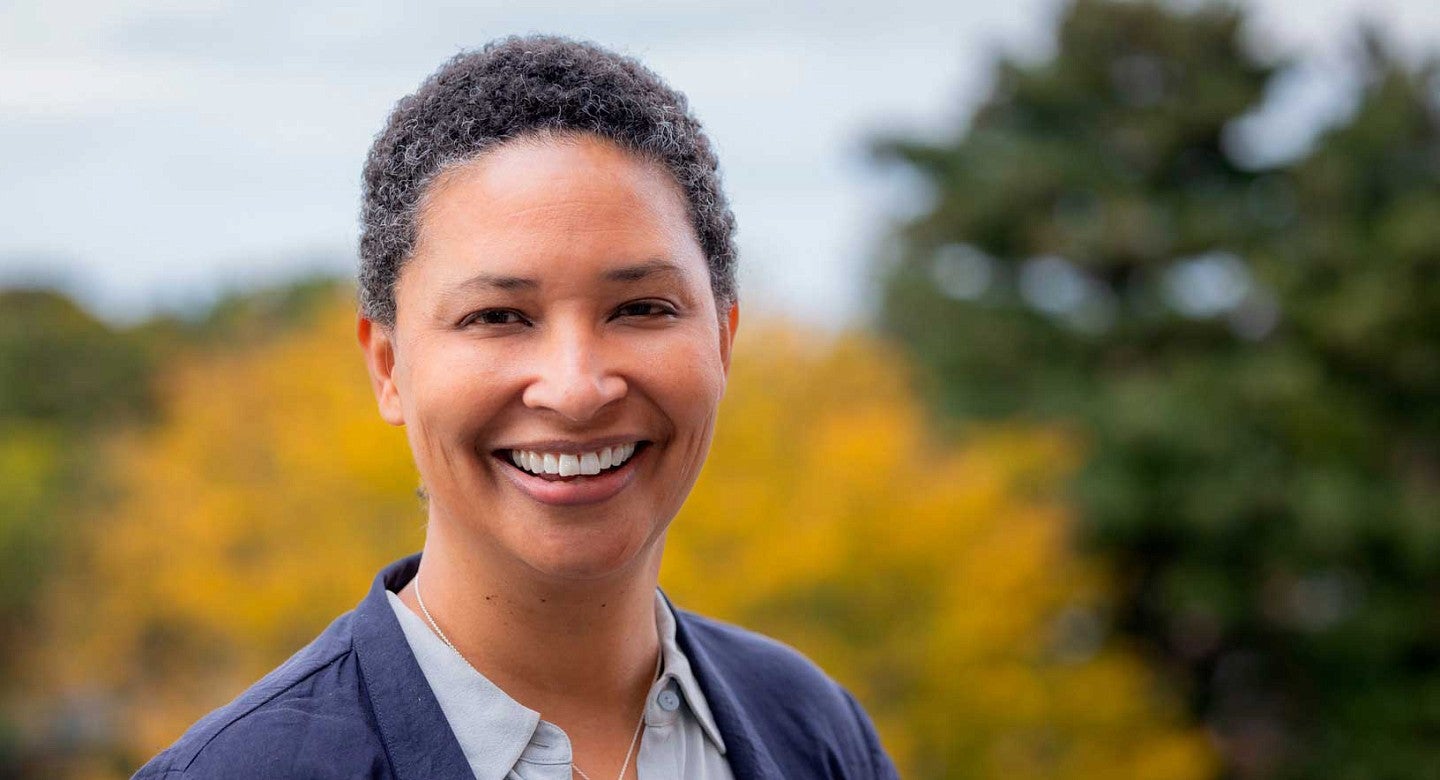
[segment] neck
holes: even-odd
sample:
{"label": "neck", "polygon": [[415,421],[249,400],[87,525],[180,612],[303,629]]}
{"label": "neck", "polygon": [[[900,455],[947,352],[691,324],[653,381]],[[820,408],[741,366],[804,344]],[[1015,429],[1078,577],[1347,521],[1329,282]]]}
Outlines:
{"label": "neck", "polygon": [[663,538],[631,568],[603,578],[577,582],[547,578],[498,564],[478,545],[460,543],[432,521],[418,575],[400,594],[403,602],[423,618],[414,594],[418,582],[431,617],[467,661],[510,696],[553,722],[619,718],[629,723],[653,676],[659,651],[654,600]]}

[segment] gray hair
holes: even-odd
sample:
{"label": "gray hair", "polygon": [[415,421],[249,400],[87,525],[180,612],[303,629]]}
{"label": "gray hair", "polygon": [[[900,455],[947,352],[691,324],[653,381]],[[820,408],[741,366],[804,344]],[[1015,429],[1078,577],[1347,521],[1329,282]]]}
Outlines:
{"label": "gray hair", "polygon": [[686,98],[633,58],[622,56],[594,44],[553,36],[523,36],[502,39],[453,57],[422,83],[418,90],[398,102],[374,142],[364,166],[359,279],[361,312],[384,327],[395,322],[395,289],[400,270],[416,246],[418,217],[428,188],[444,172],[506,142],[518,139],[587,134],[603,137],[643,159],[658,163],[672,176],[687,200],[690,221],[708,264],[712,291],[722,311],[736,300],[735,219],[722,190],[716,156],[697,119],[690,113]]}

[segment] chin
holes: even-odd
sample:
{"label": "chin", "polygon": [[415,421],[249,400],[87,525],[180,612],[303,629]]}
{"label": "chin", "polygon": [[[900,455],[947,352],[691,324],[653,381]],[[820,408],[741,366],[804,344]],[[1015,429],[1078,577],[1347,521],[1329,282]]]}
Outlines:
{"label": "chin", "polygon": [[620,538],[612,534],[579,534],[561,533],[542,540],[525,558],[529,567],[546,579],[575,582],[591,582],[609,579],[647,569],[651,557],[658,557],[661,543],[660,538],[648,545],[646,539],[630,536]]}

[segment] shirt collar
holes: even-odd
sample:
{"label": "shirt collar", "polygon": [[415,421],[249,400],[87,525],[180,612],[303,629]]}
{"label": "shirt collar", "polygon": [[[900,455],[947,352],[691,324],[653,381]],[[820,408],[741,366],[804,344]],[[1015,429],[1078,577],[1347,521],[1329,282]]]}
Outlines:
{"label": "shirt collar", "polygon": [[[471,769],[411,650],[385,592],[400,590],[417,572],[420,558],[418,553],[390,564],[377,575],[369,592],[350,616],[354,649],[373,716],[397,777],[403,780],[466,776]],[[726,675],[738,682],[745,677],[727,657],[715,657],[707,648],[716,648],[716,628],[681,610],[674,610],[677,643],[687,658],[701,690],[706,692],[715,723],[728,740],[726,758],[737,780],[782,778],[781,772]]]}
{"label": "shirt collar", "polygon": [[548,729],[541,731],[541,714],[520,704],[473,667],[441,639],[391,591],[387,597],[423,673],[463,750],[477,780],[502,780],[523,756],[528,761],[539,763],[567,763],[568,743]]}
{"label": "shirt collar", "polygon": [[721,754],[726,753],[726,747],[707,701],[699,685],[689,661],[677,642],[676,620],[666,597],[657,588],[656,595],[656,618],[662,654],[663,670],[660,680],[662,686],[667,679],[673,679],[680,688],[691,710],[706,736],[712,741]]}
{"label": "shirt collar", "polygon": [[[563,732],[542,720],[539,713],[520,704],[473,667],[438,637],[430,627],[394,595],[412,578],[420,556],[412,556],[400,567],[392,566],[376,580],[384,579],[384,595],[432,693],[477,779],[504,778],[520,759],[532,763],[568,763],[570,746]],[[680,689],[703,733],[723,755],[727,748],[691,664],[677,641],[676,617],[667,599],[657,588],[655,599],[655,613],[663,667],[660,679],[651,687],[651,697],[671,679]],[[484,751],[474,751],[472,746],[484,746]]]}

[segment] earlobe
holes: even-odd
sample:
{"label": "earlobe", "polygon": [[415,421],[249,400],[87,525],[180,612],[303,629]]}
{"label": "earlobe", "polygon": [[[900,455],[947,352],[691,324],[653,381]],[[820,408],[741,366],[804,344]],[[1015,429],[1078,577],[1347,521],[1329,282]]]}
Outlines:
{"label": "earlobe", "polygon": [[720,329],[720,345],[722,365],[727,377],[730,365],[733,342],[738,328],[739,316],[739,306],[737,302],[731,304],[728,310],[723,317]]}
{"label": "earlobe", "polygon": [[392,333],[383,326],[361,315],[357,323],[357,337],[363,351],[380,416],[391,425],[401,426],[405,423],[402,404],[395,380],[395,350]]}

